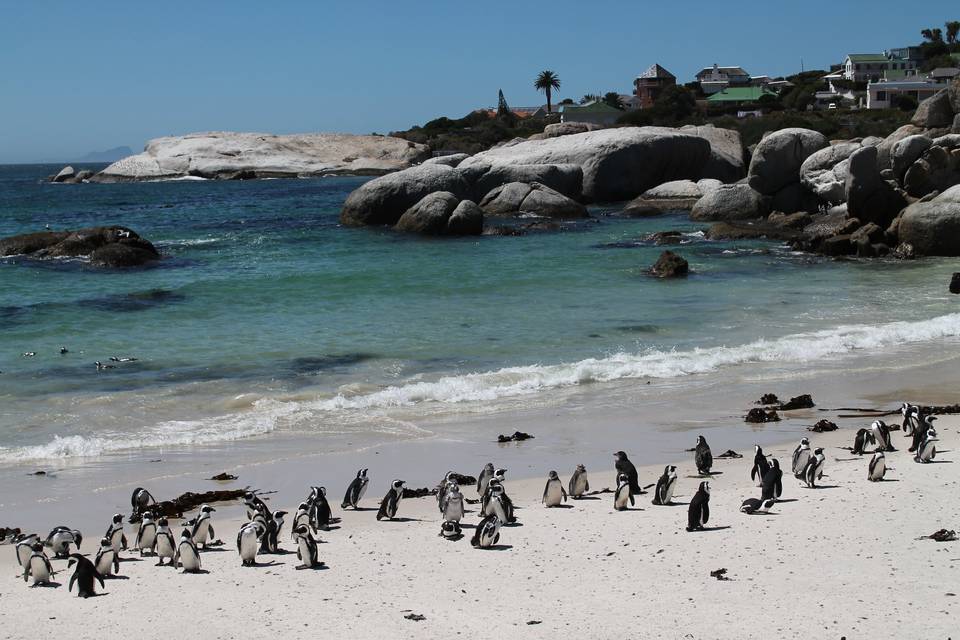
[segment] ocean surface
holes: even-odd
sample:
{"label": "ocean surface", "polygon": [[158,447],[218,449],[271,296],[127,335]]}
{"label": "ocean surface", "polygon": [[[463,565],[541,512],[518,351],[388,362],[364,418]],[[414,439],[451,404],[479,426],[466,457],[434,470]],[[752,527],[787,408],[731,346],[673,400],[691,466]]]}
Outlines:
{"label": "ocean surface", "polygon": [[[911,345],[957,344],[960,314],[946,287],[957,260],[929,259],[910,262],[834,261],[793,252],[780,244],[761,241],[711,242],[682,214],[636,220],[613,217],[616,207],[592,207],[593,219],[566,232],[458,239],[423,239],[380,229],[345,229],[337,223],[342,202],[365,178],[223,182],[193,181],[118,185],[59,185],[42,182],[60,166],[0,166],[0,235],[111,224],[127,225],[155,243],[165,258],[154,268],[119,271],[93,269],[82,262],[36,262],[13,256],[0,261],[0,466],[47,460],[72,461],[159,448],[182,449],[297,434],[331,451],[378,439],[404,440],[422,436],[420,418],[514,410],[572,388],[667,379],[679,384],[753,363],[771,363],[782,369]],[[643,238],[663,229],[683,231],[683,244],[674,248],[690,261],[692,273],[686,280],[660,281],[644,273],[663,249]],[[94,362],[130,358],[98,372]]]}

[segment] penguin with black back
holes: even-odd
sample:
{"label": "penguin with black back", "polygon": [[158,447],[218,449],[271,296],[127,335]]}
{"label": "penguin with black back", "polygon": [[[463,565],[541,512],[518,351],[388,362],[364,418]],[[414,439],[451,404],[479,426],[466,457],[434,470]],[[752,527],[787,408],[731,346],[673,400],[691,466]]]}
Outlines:
{"label": "penguin with black back", "polygon": [[71,591],[75,581],[78,586],[78,597],[88,598],[96,595],[94,581],[99,581],[101,588],[105,588],[103,576],[98,572],[94,563],[84,556],[78,553],[74,553],[69,556],[68,568],[77,565],[70,579],[67,591]]}
{"label": "penguin with black back", "polygon": [[773,459],[770,467],[763,477],[761,485],[762,489],[761,500],[777,500],[782,494],[782,472],[777,459]]}
{"label": "penguin with black back", "polygon": [[691,501],[688,510],[688,523],[686,529],[689,532],[703,530],[709,519],[709,508],[710,490],[708,481],[703,481]]}
{"label": "penguin with black back", "polygon": [[764,454],[760,445],[755,445],[755,454],[754,463],[751,472],[751,480],[760,485],[770,466]]}
{"label": "penguin with black back", "polygon": [[695,464],[700,475],[710,475],[710,471],[712,467],[713,459],[711,450],[704,437],[700,434],[697,439],[697,443],[695,449]]}
{"label": "penguin with black back", "polygon": [[616,467],[618,482],[620,475],[626,475],[629,483],[629,487],[631,495],[638,495],[643,493],[639,485],[638,478],[638,473],[632,462],[628,459],[627,454],[623,451],[619,451],[613,454],[616,459],[615,469]]}

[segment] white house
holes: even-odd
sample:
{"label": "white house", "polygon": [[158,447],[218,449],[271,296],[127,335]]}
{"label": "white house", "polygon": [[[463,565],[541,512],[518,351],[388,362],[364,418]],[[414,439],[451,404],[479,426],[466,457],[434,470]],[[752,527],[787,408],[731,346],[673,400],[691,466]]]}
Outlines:
{"label": "white house", "polygon": [[842,65],[844,79],[856,82],[875,82],[883,78],[886,72],[901,72],[905,75],[911,71],[916,72],[917,62],[913,60],[895,58],[883,53],[872,53],[870,54],[851,54],[847,55]]}
{"label": "white house", "polygon": [[920,102],[934,95],[944,87],[932,81],[925,79],[919,80],[887,81],[869,82],[867,92],[867,109],[885,109],[895,107],[894,101],[901,95],[908,95]]}
{"label": "white house", "polygon": [[751,82],[751,76],[742,68],[737,66],[727,67],[721,67],[715,64],[711,67],[706,67],[696,74],[696,79],[699,83],[704,94],[711,95],[721,91],[729,87],[748,86]]}

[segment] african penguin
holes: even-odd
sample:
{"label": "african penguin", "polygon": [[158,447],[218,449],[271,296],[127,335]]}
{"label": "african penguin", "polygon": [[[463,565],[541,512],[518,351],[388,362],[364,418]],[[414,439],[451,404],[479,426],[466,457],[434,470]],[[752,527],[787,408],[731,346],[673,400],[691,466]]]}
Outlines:
{"label": "african penguin", "polygon": [[755,445],[755,454],[754,463],[751,472],[751,480],[760,485],[770,466],[764,454],[760,445]]}
{"label": "african penguin", "polygon": [[914,461],[920,463],[928,463],[935,458],[936,452],[936,444],[938,441],[936,430],[930,425],[925,431],[923,439],[917,449]]}
{"label": "african penguin", "polygon": [[568,489],[570,497],[577,500],[590,490],[588,478],[584,464],[578,464],[568,484]]}
{"label": "african penguin", "polygon": [[761,484],[762,488],[762,492],[761,499],[766,500],[774,500],[779,499],[782,494],[782,471],[780,468],[778,459],[774,459],[770,467],[764,476]]}
{"label": "african penguin", "polygon": [[127,540],[124,533],[123,514],[115,514],[109,527],[105,535],[110,541],[115,552],[119,552],[127,549]]}
{"label": "african penguin", "polygon": [[297,555],[303,564],[299,568],[312,568],[318,565],[318,549],[316,541],[306,525],[299,525],[294,531],[295,540],[297,545]]}
{"label": "african penguin", "polygon": [[553,507],[560,506],[562,501],[567,501],[567,493],[563,486],[563,484],[555,470],[551,470],[548,475],[542,498],[542,503],[547,507]]}
{"label": "african penguin", "polygon": [[911,446],[908,451],[913,452],[917,451],[926,435],[927,431],[931,428],[933,428],[933,422],[937,420],[937,417],[932,415],[927,415],[920,420],[918,428],[914,431]]}
{"label": "african penguin", "polygon": [[103,576],[97,570],[93,562],[84,556],[78,553],[73,553],[69,557],[68,567],[76,565],[74,572],[71,577],[68,586],[68,592],[71,591],[75,581],[78,586],[78,597],[88,598],[96,595],[94,584],[94,580],[99,581],[101,588],[105,588]]}
{"label": "african penguin", "polygon": [[510,522],[510,516],[509,509],[505,500],[506,495],[501,483],[497,482],[491,482],[488,488],[488,496],[484,510],[479,514],[483,517],[494,515],[498,517],[500,523]]}
{"label": "african penguin", "polygon": [[797,474],[801,472],[805,466],[808,459],[811,454],[809,439],[803,436],[800,443],[795,449],[792,455],[791,469],[793,474]]}
{"label": "african penguin", "polygon": [[458,485],[454,483],[444,496],[441,511],[445,521],[452,521],[459,522],[462,518],[465,512],[464,499]]}
{"label": "african penguin", "polygon": [[212,515],[217,509],[205,504],[201,506],[199,513],[192,523],[191,535],[195,544],[202,545],[206,550],[208,542],[212,542],[215,538],[215,533],[212,524]]}
{"label": "african penguin", "polygon": [[50,580],[55,574],[49,560],[43,551],[43,543],[37,540],[32,547],[32,552],[24,569],[23,578],[25,583],[32,576],[34,586],[49,584]]}
{"label": "african penguin", "polygon": [[382,500],[376,518],[378,521],[384,518],[391,520],[396,516],[399,504],[403,497],[404,484],[403,480],[396,479],[392,483],[390,488]]}
{"label": "african penguin", "polygon": [[498,543],[501,524],[499,517],[495,514],[486,516],[477,526],[474,534],[471,540],[471,545],[476,548],[487,549]]}
{"label": "african penguin", "polygon": [[872,423],[871,428],[874,438],[880,451],[896,451],[892,444],[889,427],[883,420],[877,420]]}
{"label": "african penguin", "polygon": [[882,451],[875,452],[868,465],[868,480],[876,482],[882,480],[886,471],[885,457]]}
{"label": "african penguin", "polygon": [[741,503],[740,511],[746,514],[767,513],[774,506],[775,502],[773,499],[766,499],[748,498]]}
{"label": "african penguin", "polygon": [[141,523],[139,527],[135,543],[135,549],[139,550],[141,558],[145,551],[153,552],[155,548],[157,527],[151,512],[147,511],[143,515]]}
{"label": "african penguin", "polygon": [[133,519],[135,520],[149,507],[156,504],[156,501],[149,491],[141,487],[137,487],[132,493],[131,500]]}
{"label": "african penguin", "polygon": [[676,466],[672,465],[666,465],[663,473],[658,480],[652,501],[654,505],[667,505],[671,503],[677,478],[677,473]]}
{"label": "african penguin", "polygon": [[613,454],[617,460],[615,466],[617,473],[617,481],[619,482],[620,475],[626,475],[628,479],[630,493],[634,495],[638,495],[642,493],[638,480],[638,473],[632,462],[628,459],[627,454],[623,451],[619,451]]}
{"label": "african penguin", "polygon": [[[877,443],[872,431],[861,427],[857,432],[852,450],[852,453],[859,455],[865,454],[867,446]],[[802,477],[803,470],[806,466],[806,463],[803,468],[794,471],[797,477]]]}
{"label": "african penguin", "polygon": [[458,521],[450,520],[445,520],[441,526],[440,536],[448,540],[457,540],[463,537],[461,526]]}
{"label": "african penguin", "polygon": [[359,469],[355,477],[348,486],[341,507],[343,509],[350,507],[356,509],[366,490],[369,482],[367,475],[368,469]]}
{"label": "african penguin", "polygon": [[328,530],[332,520],[332,511],[326,496],[326,491],[325,487],[312,487],[309,495],[306,501],[310,507],[310,512],[311,524],[315,530]]}
{"label": "african penguin", "polygon": [[80,532],[76,530],[72,530],[65,526],[59,526],[50,531],[44,546],[50,547],[57,558],[67,558],[69,555],[69,548],[72,543],[79,551],[82,540],[82,536]]}
{"label": "african penguin", "polygon": [[905,437],[911,437],[918,427],[920,423],[919,407],[905,402],[901,406],[901,413],[903,417],[901,428]]}
{"label": "african penguin", "polygon": [[267,529],[261,540],[261,553],[268,553],[275,554],[279,552],[278,537],[281,532],[284,521],[284,516],[288,513],[280,509],[272,514],[272,518],[267,521]]}
{"label": "african penguin", "polygon": [[177,544],[172,533],[169,528],[169,524],[166,518],[160,518],[158,521],[158,526],[156,534],[156,554],[158,557],[158,562],[156,566],[164,566],[164,559],[169,557],[170,561],[169,566],[173,566],[177,551]]}
{"label": "african penguin", "polygon": [[697,439],[695,450],[695,462],[699,475],[710,475],[713,459],[711,450],[704,437],[701,434]]}
{"label": "african penguin", "polygon": [[805,482],[808,488],[816,488],[816,480],[820,479],[822,476],[825,459],[822,448],[816,448],[814,454],[809,460],[800,478]]}
{"label": "african penguin", "polygon": [[628,502],[632,507],[635,503],[631,489],[628,474],[620,473],[617,479],[617,487],[614,494],[614,510],[621,511],[627,510]]}
{"label": "african penguin", "polygon": [[310,527],[309,508],[306,502],[302,502],[298,507],[291,524],[291,538],[295,543],[297,535],[296,531],[301,525]]}
{"label": "african penguin", "polygon": [[482,496],[486,494],[488,484],[490,480],[494,475],[494,467],[492,463],[488,461],[478,476],[476,488],[478,495]]}
{"label": "african penguin", "polygon": [[175,567],[179,564],[183,569],[183,573],[197,573],[201,571],[201,564],[200,553],[195,544],[192,538],[192,530],[185,528],[181,532],[180,540],[177,547],[177,553],[173,563]]}
{"label": "african penguin", "polygon": [[119,554],[114,548],[110,538],[104,537],[101,541],[101,545],[95,558],[95,565],[99,573],[106,577],[119,574]]}
{"label": "african penguin", "polygon": [[15,550],[18,562],[21,568],[26,568],[34,551],[35,544],[40,541],[38,534],[22,534],[15,537]]}
{"label": "african penguin", "polygon": [[256,558],[257,552],[260,546],[260,540],[266,532],[266,527],[258,521],[252,521],[243,525],[239,531],[237,537],[237,547],[243,566],[254,566],[256,563]]}
{"label": "african penguin", "polygon": [[689,532],[703,530],[704,526],[709,520],[709,508],[710,490],[708,481],[701,482],[698,490],[691,501],[688,510],[688,523],[686,529]]}

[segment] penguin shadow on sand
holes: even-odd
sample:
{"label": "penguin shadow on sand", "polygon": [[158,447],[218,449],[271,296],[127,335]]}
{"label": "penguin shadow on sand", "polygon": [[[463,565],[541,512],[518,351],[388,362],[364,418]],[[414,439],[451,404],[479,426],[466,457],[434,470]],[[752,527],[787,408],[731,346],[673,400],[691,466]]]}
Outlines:
{"label": "penguin shadow on sand", "polygon": [[300,571],[317,571],[328,570],[330,567],[323,562],[318,562],[312,566],[308,566],[304,564],[299,565],[294,567],[295,570]]}
{"label": "penguin shadow on sand", "polygon": [[716,476],[722,475],[725,473],[721,471],[711,471],[704,473],[699,473],[696,475],[690,475],[684,476],[688,479],[699,479],[710,478]]}
{"label": "penguin shadow on sand", "polygon": [[732,528],[732,525],[721,525],[717,526],[704,526],[701,528],[690,531],[687,532],[691,533],[705,533],[719,531]]}
{"label": "penguin shadow on sand", "polygon": [[29,585],[30,588],[58,588],[62,586],[62,583],[54,581],[47,581],[47,582]]}
{"label": "penguin shadow on sand", "polygon": [[585,495],[578,498],[571,498],[574,502],[587,501],[594,501],[603,500],[599,496],[591,495]]}

